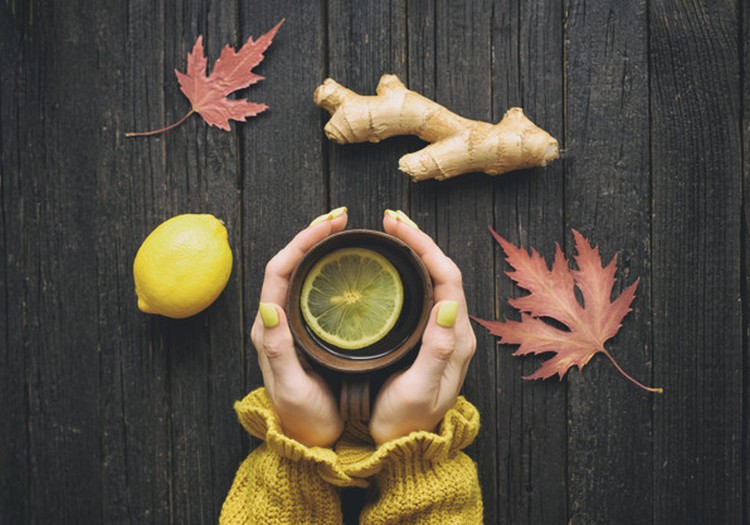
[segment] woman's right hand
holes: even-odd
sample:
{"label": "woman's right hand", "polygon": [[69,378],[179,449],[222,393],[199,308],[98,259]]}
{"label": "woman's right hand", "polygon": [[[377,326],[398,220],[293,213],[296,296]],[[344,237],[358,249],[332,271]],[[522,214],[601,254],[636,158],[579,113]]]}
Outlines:
{"label": "woman's right hand", "polygon": [[466,376],[469,363],[476,350],[476,338],[469,319],[460,271],[453,261],[445,255],[430,237],[419,229],[404,213],[387,210],[383,222],[385,231],[403,241],[413,249],[423,261],[433,281],[435,305],[424,333],[420,350],[415,362],[406,370],[395,374],[386,381],[376,397],[369,426],[371,435],[376,443],[380,444],[419,430],[434,431],[447,412],[455,403]]}

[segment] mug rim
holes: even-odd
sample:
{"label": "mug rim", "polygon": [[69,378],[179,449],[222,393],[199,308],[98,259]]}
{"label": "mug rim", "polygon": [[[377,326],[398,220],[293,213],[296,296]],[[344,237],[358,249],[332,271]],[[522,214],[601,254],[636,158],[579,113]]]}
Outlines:
{"label": "mug rim", "polygon": [[[382,231],[365,229],[353,229],[338,232],[327,237],[316,244],[307,252],[292,273],[286,299],[286,311],[290,329],[296,348],[318,364],[330,370],[345,373],[363,373],[374,372],[390,366],[398,362],[418,346],[428,322],[433,303],[433,283],[426,266],[413,249],[396,237]],[[299,305],[301,288],[308,271],[321,257],[333,250],[346,247],[346,240],[355,240],[374,236],[381,243],[390,244],[395,248],[404,253],[420,279],[423,291],[421,310],[414,329],[407,338],[392,350],[369,358],[349,359],[338,355],[320,345],[308,332]]]}

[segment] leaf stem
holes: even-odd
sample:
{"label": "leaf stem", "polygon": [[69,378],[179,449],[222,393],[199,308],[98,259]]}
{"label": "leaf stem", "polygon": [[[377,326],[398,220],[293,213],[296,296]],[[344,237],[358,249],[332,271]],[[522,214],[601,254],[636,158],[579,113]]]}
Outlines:
{"label": "leaf stem", "polygon": [[645,390],[654,393],[663,394],[663,388],[659,387],[658,388],[650,387],[644,385],[635,379],[622,369],[622,367],[616,362],[612,356],[606,349],[602,348],[601,350],[610,360],[621,374],[636,385]]}
{"label": "leaf stem", "polygon": [[192,109],[180,119],[176,122],[168,126],[155,130],[144,132],[129,132],[125,133],[125,137],[137,137],[150,136],[162,133],[172,129],[180,125],[196,111]]}

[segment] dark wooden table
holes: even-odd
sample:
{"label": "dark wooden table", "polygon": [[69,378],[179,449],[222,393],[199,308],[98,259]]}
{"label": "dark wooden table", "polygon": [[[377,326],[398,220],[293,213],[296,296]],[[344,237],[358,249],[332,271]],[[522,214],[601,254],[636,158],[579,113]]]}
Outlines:
{"label": "dark wooden table", "polygon": [[[602,355],[561,381],[522,381],[539,364],[536,358],[520,358],[478,329],[479,348],[463,391],[480,408],[484,426],[470,453],[478,463],[488,524],[742,524],[749,520],[747,307],[743,303],[750,281],[745,187],[750,130],[750,3],[733,0],[687,2],[662,0],[426,2],[179,1],[1,0],[0,17],[0,524],[87,523],[173,524],[214,523],[237,466],[253,445],[236,422],[231,403],[262,382],[249,336],[266,261],[315,216],[341,204],[349,206],[351,227],[379,228],[384,208],[403,209],[461,266],[471,313],[485,318],[512,315],[506,298],[519,293],[504,274],[508,268],[487,230],[490,224],[511,241],[538,248],[549,260],[556,242],[572,254],[572,228],[583,232],[609,258],[619,252],[618,290],[641,277],[634,309],[608,347],[631,375],[665,389],[663,396],[646,393],[625,380]],[[313,89],[328,75],[361,93],[370,94],[385,71],[399,75],[409,87],[470,118],[497,121],[514,104],[561,141],[565,158],[547,167],[494,177],[474,173],[448,182],[411,183],[396,169],[398,157],[423,145],[413,137],[342,147],[330,143],[321,132],[327,117],[311,100]],[[226,290],[212,307],[192,319],[177,321],[141,314],[135,304],[131,262],[141,241],[161,220],[185,212],[211,212],[226,221],[234,254],[234,269]],[[197,115],[167,134],[147,139],[125,139],[125,131],[153,129],[176,120],[190,108],[174,79],[197,35],[203,34],[211,64],[224,44],[260,35],[285,16],[286,20],[258,71],[267,79],[244,94],[272,109],[227,133],[207,126]]]}

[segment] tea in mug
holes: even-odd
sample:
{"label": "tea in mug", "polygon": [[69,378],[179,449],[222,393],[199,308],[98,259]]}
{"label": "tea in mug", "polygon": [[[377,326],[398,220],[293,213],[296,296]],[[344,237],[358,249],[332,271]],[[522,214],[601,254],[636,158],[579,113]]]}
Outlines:
{"label": "tea in mug", "polygon": [[384,338],[393,329],[400,317],[404,303],[404,285],[396,267],[379,252],[361,247],[345,247],[330,252],[317,261],[305,277],[300,294],[300,307],[305,323],[316,336],[327,343],[341,349],[355,351],[371,346]]}

